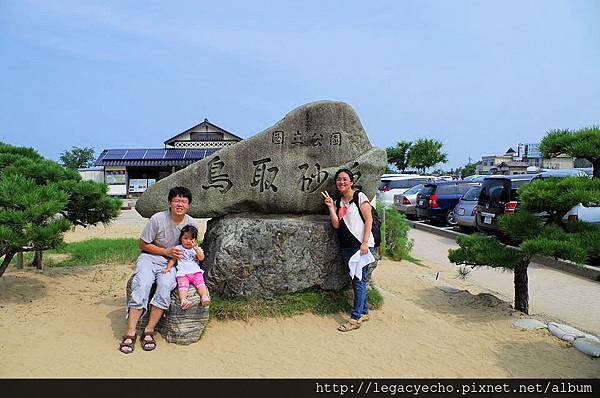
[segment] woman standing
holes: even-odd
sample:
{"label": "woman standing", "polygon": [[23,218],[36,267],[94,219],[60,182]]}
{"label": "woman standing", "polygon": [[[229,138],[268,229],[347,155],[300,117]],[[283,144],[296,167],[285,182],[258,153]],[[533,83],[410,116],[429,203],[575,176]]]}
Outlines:
{"label": "woman standing", "polygon": [[[356,193],[353,188],[354,176],[351,170],[345,169],[339,169],[335,175],[336,187],[341,196],[339,208],[327,192],[322,192],[324,203],[328,207],[332,225],[338,232],[343,262],[348,265],[352,258],[354,265],[359,257],[375,255],[374,244],[374,239],[371,233],[372,221],[371,205],[367,196],[362,192],[358,192],[358,201],[353,200]],[[339,326],[338,330],[344,332],[358,329],[362,322],[369,320],[366,295],[367,279],[369,265],[363,265],[362,270],[358,270],[358,275],[353,277],[354,302],[350,320]],[[357,263],[365,263],[363,259]]]}

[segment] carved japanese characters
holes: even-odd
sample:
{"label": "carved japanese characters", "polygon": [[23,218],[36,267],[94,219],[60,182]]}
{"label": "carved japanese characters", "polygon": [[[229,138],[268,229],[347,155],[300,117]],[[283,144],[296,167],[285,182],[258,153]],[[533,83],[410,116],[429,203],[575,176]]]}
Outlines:
{"label": "carved japanese characters", "polygon": [[136,210],[146,218],[164,209],[164,198],[173,186],[185,186],[192,190],[193,200],[189,214],[195,217],[214,217],[232,213],[252,212],[275,214],[297,213],[325,213],[320,191],[335,192],[334,172],[341,167],[351,168],[356,174],[355,184],[372,197],[379,183],[379,176],[384,172],[387,161],[385,150],[372,147],[356,114],[350,106],[342,102],[320,101],[302,106],[292,111],[275,125],[252,137],[224,149],[160,181],[145,192],[136,204]]}

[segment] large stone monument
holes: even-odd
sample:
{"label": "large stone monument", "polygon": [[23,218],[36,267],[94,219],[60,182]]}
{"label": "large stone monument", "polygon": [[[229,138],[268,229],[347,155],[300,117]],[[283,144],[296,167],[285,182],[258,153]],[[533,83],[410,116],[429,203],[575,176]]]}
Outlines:
{"label": "large stone monument", "polygon": [[164,209],[164,198],[173,186],[186,186],[193,192],[193,201],[188,214],[200,218],[210,218],[202,246],[207,255],[203,265],[209,289],[223,296],[236,297],[269,297],[316,287],[327,290],[340,290],[350,282],[347,269],[341,262],[336,234],[330,224],[320,191],[336,192],[334,174],[339,168],[346,167],[355,173],[355,185],[370,197],[374,196],[387,163],[386,150],[372,147],[354,110],[344,102],[320,101],[304,105],[292,111],[273,126],[250,138],[218,151],[213,155],[167,177],[148,189],[137,202],[136,209],[145,218]]}

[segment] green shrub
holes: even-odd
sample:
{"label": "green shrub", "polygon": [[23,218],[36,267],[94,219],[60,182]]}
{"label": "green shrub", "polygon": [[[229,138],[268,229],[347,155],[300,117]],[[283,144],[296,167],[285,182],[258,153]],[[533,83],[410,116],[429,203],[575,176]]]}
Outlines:
{"label": "green shrub", "polygon": [[579,203],[600,203],[600,179],[591,179],[584,177],[569,177],[567,178],[556,178],[540,179],[529,184],[525,184],[518,189],[520,199],[522,203],[522,209],[534,213],[539,213],[544,212],[548,214],[550,223],[559,223],[563,215],[571,208]]}
{"label": "green shrub", "polygon": [[[382,235],[381,250],[384,255],[388,256],[394,260],[398,261],[411,258],[409,254],[413,243],[408,237],[408,232],[410,228],[405,216],[394,209],[390,207],[384,207],[385,215],[382,219]],[[381,210],[377,211],[381,214]]]}

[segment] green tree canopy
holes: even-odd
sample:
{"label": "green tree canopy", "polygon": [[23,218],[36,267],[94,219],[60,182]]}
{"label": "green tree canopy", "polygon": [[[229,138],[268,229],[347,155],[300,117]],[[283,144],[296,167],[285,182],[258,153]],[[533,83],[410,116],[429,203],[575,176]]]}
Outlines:
{"label": "green tree canopy", "polygon": [[470,163],[464,166],[460,169],[459,170],[461,173],[463,177],[463,178],[468,176],[473,175],[476,173],[476,168],[479,163],[479,162],[475,163]]}
{"label": "green tree canopy", "polygon": [[409,165],[417,169],[422,173],[424,173],[426,169],[440,163],[447,163],[447,154],[440,152],[443,144],[437,140],[429,139],[419,139],[413,143],[409,151]]}
{"label": "green tree canopy", "polygon": [[62,243],[62,234],[72,226],[77,225],[85,226],[108,222],[119,214],[122,200],[107,196],[107,185],[89,181],[83,181],[76,171],[67,169],[52,161],[45,159],[33,149],[17,147],[0,143],[0,255],[3,259],[0,268],[0,277],[4,272],[14,255],[19,252],[34,251],[38,252],[55,247]]}
{"label": "green tree canopy", "polygon": [[73,146],[70,150],[66,150],[61,153],[60,158],[63,166],[69,169],[77,170],[78,168],[91,167],[93,164],[95,158],[94,149],[90,147],[84,147],[82,148]]}
{"label": "green tree canopy", "polygon": [[403,172],[409,165],[409,153],[412,143],[407,141],[399,141],[394,147],[390,147],[386,148],[388,163],[392,164],[396,167],[398,171]]}
{"label": "green tree canopy", "polygon": [[600,178],[600,126],[591,126],[575,131],[571,131],[567,129],[561,130],[552,130],[547,133],[540,143],[540,150],[546,158],[552,157],[562,154],[566,154],[573,157],[586,159],[592,163],[593,167],[593,174],[594,178]]}
{"label": "green tree canopy", "polygon": [[546,212],[550,218],[550,222],[559,223],[561,219],[568,210],[580,203],[600,203],[600,179],[590,179],[586,177],[570,177],[566,178],[553,178],[543,179],[531,184],[525,184],[519,190],[519,197],[522,202],[522,208],[533,213],[537,213]]}

